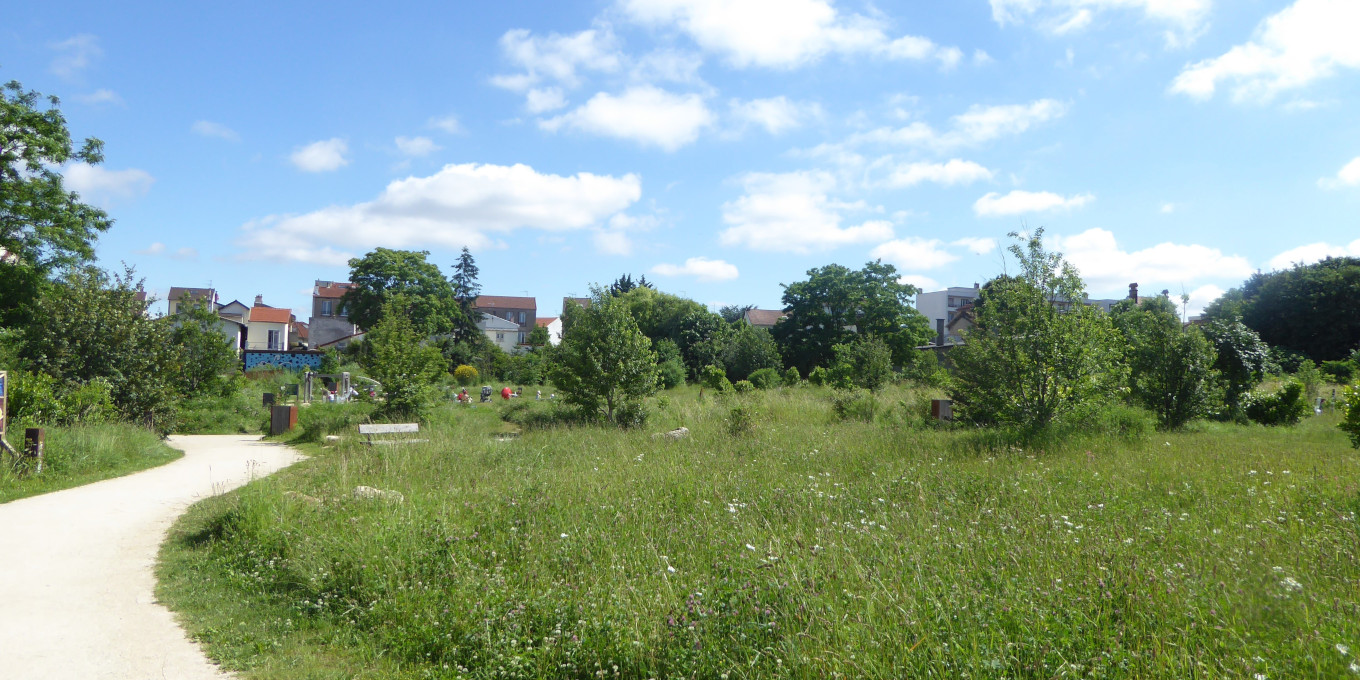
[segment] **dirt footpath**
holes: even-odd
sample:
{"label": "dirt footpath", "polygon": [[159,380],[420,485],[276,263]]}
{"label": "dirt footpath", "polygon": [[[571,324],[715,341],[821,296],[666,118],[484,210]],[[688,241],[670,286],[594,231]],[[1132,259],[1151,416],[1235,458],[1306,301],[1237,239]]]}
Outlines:
{"label": "dirt footpath", "polygon": [[0,505],[0,677],[5,680],[110,679],[156,679],[187,680],[231,677],[212,664],[176,624],[170,612],[155,601],[153,571],[158,549],[173,521],[195,501],[224,492],[298,461],[301,457],[291,449],[250,436],[174,436],[169,444],[186,452],[181,460],[136,474]]}

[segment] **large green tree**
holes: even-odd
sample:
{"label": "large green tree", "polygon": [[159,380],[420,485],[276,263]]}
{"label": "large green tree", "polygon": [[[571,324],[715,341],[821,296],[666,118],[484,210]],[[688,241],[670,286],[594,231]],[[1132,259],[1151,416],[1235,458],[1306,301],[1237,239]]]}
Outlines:
{"label": "large green tree", "polygon": [[478,279],[479,270],[469,249],[464,247],[454,268],[454,273],[450,281],[459,312],[453,323],[452,335],[455,341],[467,341],[480,334],[477,324],[482,314],[474,308],[481,289]]}
{"label": "large green tree", "polygon": [[1337,257],[1310,264],[1298,264],[1286,270],[1255,274],[1239,288],[1231,290],[1206,309],[1206,315],[1215,320],[1231,322],[1237,317],[1247,326],[1258,333],[1263,341],[1272,346],[1300,352],[1316,362],[1345,359],[1360,343],[1360,257]]}
{"label": "large green tree", "polygon": [[433,386],[439,377],[447,368],[444,358],[425,332],[412,321],[416,300],[403,294],[393,294],[382,308],[381,316],[364,338],[368,350],[363,359],[364,366],[372,377],[382,385],[384,402],[380,410],[384,416],[394,418],[412,418],[420,416],[433,397]]}
{"label": "large green tree", "polygon": [[898,273],[892,265],[875,260],[857,271],[835,264],[809,270],[807,280],[785,285],[782,299],[786,316],[774,327],[773,334],[781,349],[786,364],[796,367],[805,375],[815,366],[828,367],[835,363],[835,345],[850,343],[857,335],[875,335],[891,349],[893,364],[900,366],[911,364],[916,360],[914,347],[929,341],[929,322],[914,308],[914,297],[920,291],[912,285],[900,282]]}
{"label": "large green tree", "polygon": [[1257,333],[1240,321],[1213,320],[1204,327],[1204,333],[1217,354],[1214,365],[1220,377],[1222,391],[1228,417],[1239,420],[1245,417],[1242,407],[1242,398],[1264,378],[1269,355],[1269,347]]}
{"label": "large green tree", "polygon": [[1110,399],[1122,381],[1117,332],[1101,310],[1085,305],[1085,287],[1076,269],[1058,254],[1044,251],[1041,228],[1028,237],[1012,234],[1017,240],[1009,249],[1019,266],[1019,275],[998,282],[982,293],[983,302],[976,307],[975,326],[966,333],[964,344],[951,350],[950,358],[956,367],[949,393],[961,418],[979,424],[1009,424],[1033,431],[1043,427],[1057,418]]}
{"label": "large green tree", "polygon": [[93,258],[95,239],[113,223],[104,212],[81,201],[77,193],[66,191],[60,169],[68,162],[95,164],[102,162],[102,141],[88,137],[77,147],[68,130],[56,97],[45,97],[12,81],[0,88],[0,252],[0,326],[21,324],[26,303],[38,298],[46,279],[58,270],[87,262]]}
{"label": "large green tree", "polygon": [[236,371],[238,363],[236,349],[222,331],[224,321],[202,304],[180,304],[178,313],[171,320],[174,326],[171,336],[171,341],[178,354],[175,374],[180,392],[186,396],[216,395],[226,383],[224,377]]}
{"label": "large green tree", "polygon": [[356,285],[344,295],[344,303],[351,321],[363,329],[372,329],[383,316],[386,304],[395,294],[404,296],[403,306],[415,328],[426,335],[451,333],[462,315],[451,284],[434,264],[427,261],[428,251],[413,251],[378,248],[362,257],[349,260],[351,281]]}
{"label": "large green tree", "polygon": [[641,331],[627,307],[605,290],[597,289],[588,307],[571,306],[568,310],[570,329],[552,355],[555,361],[549,377],[567,403],[577,407],[588,416],[627,425],[628,418],[619,416],[638,412],[641,400],[657,390],[657,358],[648,339]]}
{"label": "large green tree", "polygon": [[1111,312],[1112,321],[1124,336],[1124,358],[1129,370],[1128,386],[1131,398],[1157,415],[1161,427],[1169,429],[1181,427],[1192,419],[1205,414],[1211,402],[1215,383],[1214,363],[1217,358],[1213,348],[1197,327],[1184,328],[1173,303],[1165,297],[1154,297],[1137,304],[1130,300],[1120,301]]}

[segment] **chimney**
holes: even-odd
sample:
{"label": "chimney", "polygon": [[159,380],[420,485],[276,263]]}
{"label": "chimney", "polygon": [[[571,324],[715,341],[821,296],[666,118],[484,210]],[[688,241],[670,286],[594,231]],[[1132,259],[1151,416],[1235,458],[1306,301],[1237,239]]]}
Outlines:
{"label": "chimney", "polygon": [[1135,302],[1139,301],[1138,289],[1138,285],[1136,282],[1129,285],[1129,298]]}
{"label": "chimney", "polygon": [[980,289],[980,285],[979,284],[975,282],[974,285],[974,290],[978,290]]}
{"label": "chimney", "polygon": [[944,345],[945,324],[945,319],[936,319],[937,335],[936,346],[939,347]]}
{"label": "chimney", "polygon": [[263,306],[263,296],[258,294],[255,298],[254,305],[257,306]]}

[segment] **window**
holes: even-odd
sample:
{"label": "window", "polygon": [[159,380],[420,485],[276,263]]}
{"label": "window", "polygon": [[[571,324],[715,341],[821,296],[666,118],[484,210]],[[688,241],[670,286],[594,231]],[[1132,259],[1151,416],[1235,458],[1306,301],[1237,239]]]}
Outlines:
{"label": "window", "polygon": [[277,350],[282,349],[280,339],[281,332],[278,330],[269,330],[267,334],[267,349],[272,350]]}
{"label": "window", "polygon": [[500,332],[496,333],[496,339],[499,343],[499,341],[503,341],[504,337],[504,333]]}
{"label": "window", "polygon": [[523,324],[525,323],[525,313],[522,311],[518,313],[518,323]]}
{"label": "window", "polygon": [[326,317],[333,316],[334,305],[332,300],[323,300],[321,304],[321,316]]}
{"label": "window", "polygon": [[522,331],[518,333],[518,341],[516,341],[520,344],[524,344],[526,334]]}

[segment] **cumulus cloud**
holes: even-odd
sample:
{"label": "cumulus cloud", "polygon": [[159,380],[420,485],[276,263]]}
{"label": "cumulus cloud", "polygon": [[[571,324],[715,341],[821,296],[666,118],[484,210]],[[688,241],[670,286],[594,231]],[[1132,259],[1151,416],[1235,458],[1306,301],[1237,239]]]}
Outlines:
{"label": "cumulus cloud", "polygon": [[89,34],[80,34],[71,38],[51,45],[58,53],[50,65],[50,69],[54,74],[67,79],[76,77],[96,59],[102,56],[103,52],[97,37]]}
{"label": "cumulus cloud", "polygon": [[79,163],[65,165],[62,171],[66,188],[78,193],[85,199],[98,205],[106,207],[118,199],[128,199],[147,194],[155,180],[149,173],[139,169],[110,170],[102,167]]}
{"label": "cumulus cloud", "polygon": [[953,159],[945,163],[915,162],[898,165],[888,175],[884,183],[891,187],[909,187],[928,182],[949,186],[970,184],[977,181],[990,180],[993,176],[992,171],[975,162]]}
{"label": "cumulus cloud", "polygon": [[951,242],[951,245],[963,247],[974,254],[980,255],[990,253],[996,251],[997,247],[996,239],[984,237],[965,237]]}
{"label": "cumulus cloud", "polygon": [[1213,97],[1219,85],[1231,83],[1232,97],[1236,102],[1268,102],[1282,92],[1297,89],[1332,76],[1340,69],[1360,69],[1360,40],[1356,40],[1356,30],[1360,25],[1360,4],[1350,0],[1298,0],[1294,4],[1267,18],[1256,29],[1251,41],[1234,47],[1222,55],[1186,66],[1170,85],[1170,91],[1203,100]]}
{"label": "cumulus cloud", "polygon": [[523,92],[547,79],[571,87],[580,85],[580,71],[615,72],[622,66],[622,56],[612,31],[606,26],[569,35],[553,33],[546,36],[538,36],[526,29],[513,29],[505,33],[500,40],[501,51],[510,62],[524,69],[522,73],[492,77],[492,84],[512,91]]}
{"label": "cumulus cloud", "polygon": [[207,137],[214,137],[231,141],[239,141],[239,136],[237,132],[222,124],[205,120],[198,120],[191,126],[191,130],[196,134]]}
{"label": "cumulus cloud", "polygon": [[394,142],[399,152],[406,156],[419,157],[428,155],[442,148],[433,142],[430,138],[421,136],[411,137],[399,136],[395,138]]}
{"label": "cumulus cloud", "polygon": [[101,88],[91,93],[83,95],[77,95],[73,98],[79,103],[92,106],[105,105],[105,104],[121,106],[124,105],[124,101],[120,95],[113,91],[105,88]]}
{"label": "cumulus cloud", "polygon": [[888,35],[882,21],[861,15],[840,13],[829,0],[619,0],[618,6],[625,16],[640,24],[678,31],[688,36],[706,51],[722,55],[735,67],[793,68],[815,62],[830,54],[867,54],[889,59],[935,61],[947,69],[955,66],[964,56],[958,48],[941,46],[927,38],[909,35],[893,38]]}
{"label": "cumulus cloud", "polygon": [[173,259],[184,261],[198,260],[198,252],[195,248],[189,247],[183,247],[178,249],[169,256]]}
{"label": "cumulus cloud", "polygon": [[525,109],[532,114],[537,114],[564,108],[567,104],[566,98],[561,88],[555,87],[548,87],[544,88],[534,88],[525,93],[526,98]]}
{"label": "cumulus cloud", "polygon": [[841,226],[843,210],[860,209],[864,206],[833,201],[828,194],[836,188],[836,182],[830,174],[822,172],[795,172],[781,174],[753,173],[743,177],[745,195],[722,206],[723,220],[729,226],[719,235],[722,245],[741,245],[755,250],[784,252],[811,253],[850,244],[883,242],[893,238],[893,226],[889,221],[873,220],[849,227]]}
{"label": "cumulus cloud", "polygon": [[565,114],[538,123],[541,129],[554,132],[566,127],[591,134],[633,141],[646,146],[655,146],[667,151],[674,151],[695,141],[701,131],[713,123],[714,117],[701,96],[694,94],[676,94],[650,86],[631,87],[619,95],[600,92],[583,105]]}
{"label": "cumulus cloud", "polygon": [[1360,157],[1356,157],[1340,169],[1335,177],[1326,177],[1319,179],[1318,183],[1322,188],[1331,189],[1360,186]]}
{"label": "cumulus cloud", "polygon": [[349,164],[349,159],[345,157],[348,152],[347,142],[341,138],[332,138],[327,140],[318,141],[296,149],[290,156],[291,162],[298,168],[307,172],[326,172],[336,170]]}
{"label": "cumulus cloud", "polygon": [[772,98],[748,100],[732,99],[729,103],[731,117],[743,126],[753,124],[762,127],[771,134],[777,134],[800,127],[806,122],[823,116],[820,105],[813,103],[806,103],[791,101],[785,95]]}
{"label": "cumulus cloud", "polygon": [[1333,245],[1323,242],[1318,242],[1297,247],[1283,252],[1271,259],[1268,265],[1274,270],[1281,270],[1290,268],[1296,264],[1310,264],[1324,259],[1328,257],[1360,257],[1360,238],[1346,245]]}
{"label": "cumulus cloud", "polygon": [[620,177],[582,173],[566,176],[541,173],[526,165],[508,166],[465,164],[449,165],[429,177],[412,177],[392,182],[372,201],[346,206],[334,206],[301,215],[273,215],[246,224],[238,244],[244,248],[243,258],[342,265],[356,252],[364,252],[379,246],[395,248],[460,247],[484,248],[493,245],[496,236],[520,229],[562,232],[589,228],[626,209],[641,197],[641,180],[633,173]]}
{"label": "cumulus cloud", "polygon": [[739,274],[737,267],[722,260],[711,260],[705,257],[693,257],[687,259],[683,265],[677,265],[666,263],[658,264],[651,269],[652,273],[666,277],[689,276],[706,282],[732,280],[737,278]]}
{"label": "cumulus cloud", "polygon": [[1084,279],[1093,290],[1119,290],[1133,282],[1139,282],[1148,290],[1209,279],[1242,280],[1254,270],[1244,257],[1226,255],[1218,249],[1200,245],[1165,242],[1142,250],[1130,251],[1123,249],[1110,231],[1094,228],[1073,236],[1054,238],[1054,247],[1081,272]]}
{"label": "cumulus cloud", "polygon": [[1003,137],[1021,134],[1035,126],[1064,116],[1068,109],[1068,104],[1050,99],[1042,99],[1026,104],[985,106],[975,105],[950,119],[950,129],[942,132],[922,121],[915,121],[899,128],[883,127],[853,135],[845,142],[851,146],[864,144],[921,147],[942,151],[963,147],[973,147]]}
{"label": "cumulus cloud", "polygon": [[899,277],[898,282],[911,285],[923,291],[936,290],[942,288],[941,284],[934,279],[926,276],[915,274],[910,274]]}
{"label": "cumulus cloud", "polygon": [[957,260],[957,256],[943,249],[943,242],[938,239],[925,239],[917,237],[907,237],[882,243],[871,251],[871,257],[884,260],[900,269],[909,270],[925,270],[937,268]]}
{"label": "cumulus cloud", "polygon": [[453,115],[432,118],[428,121],[427,126],[438,129],[450,134],[456,134],[461,133],[463,129],[457,117]]}
{"label": "cumulus cloud", "polygon": [[1090,193],[1066,197],[1050,192],[1032,192],[1021,190],[1014,190],[1004,195],[995,192],[991,192],[978,199],[973,206],[975,214],[982,217],[1000,217],[1018,215],[1028,213],[1071,209],[1083,206],[1096,198]]}
{"label": "cumulus cloud", "polygon": [[153,242],[145,249],[133,251],[137,254],[148,255],[159,255],[164,253],[166,246],[160,242]]}
{"label": "cumulus cloud", "polygon": [[1092,25],[1096,14],[1118,10],[1134,11],[1142,14],[1144,18],[1168,26],[1163,35],[1168,47],[1184,46],[1194,41],[1204,31],[1213,0],[991,0],[993,18],[999,25],[1033,23],[1043,31],[1058,36],[1078,32]]}
{"label": "cumulus cloud", "polygon": [[1195,289],[1189,292],[1189,300],[1186,306],[1186,314],[1191,317],[1202,315],[1205,308],[1224,294],[1224,290],[1218,286],[1213,284],[1206,284]]}

